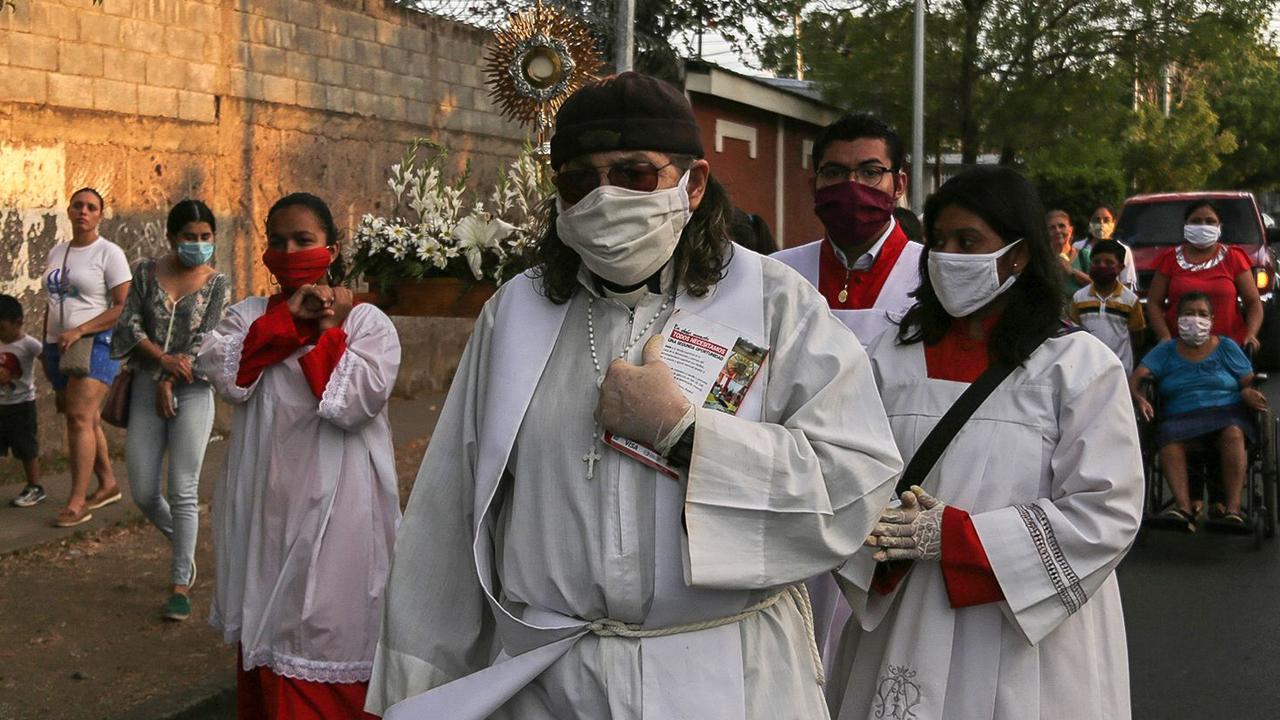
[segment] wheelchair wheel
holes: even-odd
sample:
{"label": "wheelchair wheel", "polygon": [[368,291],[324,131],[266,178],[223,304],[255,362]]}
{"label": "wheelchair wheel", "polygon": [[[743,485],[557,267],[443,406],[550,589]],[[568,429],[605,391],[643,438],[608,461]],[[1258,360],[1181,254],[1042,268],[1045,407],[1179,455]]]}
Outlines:
{"label": "wheelchair wheel", "polygon": [[1275,537],[1278,516],[1280,516],[1280,507],[1277,502],[1280,488],[1280,450],[1277,446],[1277,420],[1269,411],[1262,414],[1263,419],[1260,436],[1262,442],[1261,475],[1263,486],[1263,492],[1266,509],[1263,519],[1265,537],[1270,538]]}

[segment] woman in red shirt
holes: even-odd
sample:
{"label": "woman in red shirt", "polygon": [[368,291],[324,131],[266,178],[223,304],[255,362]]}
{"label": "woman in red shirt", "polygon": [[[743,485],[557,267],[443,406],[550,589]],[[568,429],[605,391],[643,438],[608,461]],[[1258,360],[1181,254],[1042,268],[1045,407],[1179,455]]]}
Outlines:
{"label": "woman in red shirt", "polygon": [[[1216,311],[1211,334],[1231,337],[1246,350],[1257,350],[1259,343],[1257,336],[1263,319],[1263,308],[1251,270],[1251,260],[1241,248],[1221,243],[1221,215],[1211,201],[1205,200],[1190,204],[1184,216],[1184,242],[1161,255],[1157,260],[1148,295],[1148,309],[1150,324],[1160,342],[1171,338],[1170,327],[1176,326],[1176,309],[1180,298],[1190,291],[1206,293]],[[1243,318],[1237,304],[1243,303]]]}

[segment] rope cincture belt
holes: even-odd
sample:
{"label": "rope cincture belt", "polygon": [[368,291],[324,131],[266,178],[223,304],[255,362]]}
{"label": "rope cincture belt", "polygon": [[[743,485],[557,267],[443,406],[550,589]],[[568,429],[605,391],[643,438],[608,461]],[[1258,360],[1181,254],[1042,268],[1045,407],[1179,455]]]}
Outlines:
{"label": "rope cincture belt", "polygon": [[785,597],[792,597],[801,614],[815,671],[815,679],[819,686],[826,685],[822,661],[816,642],[813,613],[809,596],[804,583],[784,587],[735,614],[703,621],[657,628],[645,628],[640,625],[626,623],[608,618],[597,619],[587,624],[587,631],[601,637],[619,637],[636,639],[662,637],[717,628],[738,623],[773,606]]}

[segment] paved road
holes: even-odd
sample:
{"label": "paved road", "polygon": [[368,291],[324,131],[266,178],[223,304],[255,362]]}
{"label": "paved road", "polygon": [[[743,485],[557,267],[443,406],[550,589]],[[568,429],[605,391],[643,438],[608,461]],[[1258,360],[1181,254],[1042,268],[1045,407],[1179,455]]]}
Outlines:
{"label": "paved road", "polygon": [[[1129,644],[1134,720],[1180,720],[1184,718],[1212,718],[1216,720],[1275,720],[1280,717],[1280,537],[1265,543],[1261,551],[1253,551],[1251,538],[1199,533],[1192,535],[1150,532],[1144,545],[1135,547],[1119,568]],[[1263,387],[1273,408],[1280,408],[1280,377]]]}

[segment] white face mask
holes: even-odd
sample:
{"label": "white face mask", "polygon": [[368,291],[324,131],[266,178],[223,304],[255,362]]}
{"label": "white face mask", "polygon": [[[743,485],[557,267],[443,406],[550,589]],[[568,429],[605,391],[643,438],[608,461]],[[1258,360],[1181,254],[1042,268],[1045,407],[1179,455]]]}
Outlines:
{"label": "white face mask", "polygon": [[1212,322],[1210,318],[1190,315],[1186,316],[1179,316],[1177,321],[1179,337],[1188,344],[1197,347],[1203,344],[1209,339]]}
{"label": "white face mask", "polygon": [[1219,241],[1221,233],[1221,226],[1211,225],[1194,225],[1188,224],[1184,226],[1184,239],[1192,245],[1198,248],[1206,248],[1211,246]]}
{"label": "white face mask", "polygon": [[589,270],[601,278],[621,286],[632,286],[644,281],[661,268],[673,255],[681,234],[691,215],[687,186],[689,175],[687,171],[675,188],[645,192],[608,185],[597,187],[571,207],[565,208],[558,196],[556,228],[558,238],[577,253]]}
{"label": "white face mask", "polygon": [[1115,226],[1114,222],[1092,221],[1089,226],[1090,234],[1099,239],[1111,239]]}
{"label": "white face mask", "polygon": [[929,276],[935,293],[948,314],[956,318],[966,317],[985,306],[1012,286],[1019,276],[1012,274],[1002,283],[998,279],[997,260],[1019,243],[1020,239],[995,252],[983,254],[946,253],[929,250],[927,262]]}

